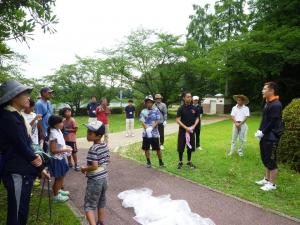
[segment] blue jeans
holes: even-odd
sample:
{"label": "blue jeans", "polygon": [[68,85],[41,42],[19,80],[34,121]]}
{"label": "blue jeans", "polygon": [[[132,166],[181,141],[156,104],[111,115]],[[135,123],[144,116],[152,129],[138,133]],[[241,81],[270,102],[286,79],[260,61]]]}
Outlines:
{"label": "blue jeans", "polygon": [[9,174],[3,176],[2,179],[5,187],[7,191],[7,206],[8,204],[7,213],[7,220],[6,225],[26,225],[28,217],[30,199],[33,183],[35,177],[31,175]]}

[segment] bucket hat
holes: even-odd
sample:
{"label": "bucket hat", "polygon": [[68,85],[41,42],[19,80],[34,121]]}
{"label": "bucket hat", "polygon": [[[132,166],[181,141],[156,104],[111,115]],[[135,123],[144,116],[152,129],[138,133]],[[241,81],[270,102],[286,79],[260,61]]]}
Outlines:
{"label": "bucket hat", "polygon": [[87,124],[85,124],[86,128],[91,131],[96,133],[97,135],[101,135],[105,134],[105,125],[100,121],[93,121]]}
{"label": "bucket hat", "polygon": [[155,94],[155,99],[162,99],[162,98],[161,94]]}
{"label": "bucket hat", "polygon": [[152,100],[150,101],[154,102],[154,100],[152,96],[153,95],[147,95],[144,100],[146,102],[148,100]]}
{"label": "bucket hat", "polygon": [[5,82],[0,86],[0,104],[2,104],[6,103],[11,100],[18,95],[26,91],[31,92],[33,88],[29,86],[26,86],[22,84],[17,81],[14,80],[10,80]]}
{"label": "bucket hat", "polygon": [[236,102],[238,98],[241,98],[246,106],[249,102],[249,100],[247,96],[240,94],[238,95],[234,95],[233,98]]}

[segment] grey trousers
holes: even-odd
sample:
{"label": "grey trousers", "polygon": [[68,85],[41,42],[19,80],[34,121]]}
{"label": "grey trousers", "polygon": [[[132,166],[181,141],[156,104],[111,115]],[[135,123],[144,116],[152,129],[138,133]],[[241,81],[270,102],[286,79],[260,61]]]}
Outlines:
{"label": "grey trousers", "polygon": [[239,138],[239,142],[238,151],[239,154],[243,154],[243,145],[246,139],[246,138],[248,127],[246,123],[242,124],[244,125],[241,125],[240,129],[236,128],[235,124],[233,124],[232,136],[231,149],[230,153],[233,153],[235,151],[237,140],[237,138]]}

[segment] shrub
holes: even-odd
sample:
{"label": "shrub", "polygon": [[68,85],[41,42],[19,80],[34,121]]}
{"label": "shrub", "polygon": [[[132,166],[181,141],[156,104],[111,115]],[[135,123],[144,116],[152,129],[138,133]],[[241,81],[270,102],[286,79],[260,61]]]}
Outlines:
{"label": "shrub", "polygon": [[278,148],[278,160],[284,163],[291,165],[291,168],[299,172],[300,170],[300,98],[296,98],[283,110],[283,119],[285,123],[285,129],[283,134],[281,137]]}
{"label": "shrub", "polygon": [[123,109],[122,107],[113,107],[115,108],[111,108],[111,113],[114,114],[122,114],[124,110]]}

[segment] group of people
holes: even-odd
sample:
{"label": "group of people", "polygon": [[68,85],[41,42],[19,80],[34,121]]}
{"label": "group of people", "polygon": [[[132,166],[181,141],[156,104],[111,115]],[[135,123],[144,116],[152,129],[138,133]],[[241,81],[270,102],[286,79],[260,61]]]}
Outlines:
{"label": "group of people", "polygon": [[[92,96],[91,101],[86,108],[89,116],[87,127],[87,140],[93,143],[87,154],[86,165],[79,166],[77,157],[76,134],[78,127],[69,107],[62,110],[63,117],[53,114],[53,108],[50,101],[53,91],[47,87],[40,89],[41,98],[35,103],[29,96],[33,88],[13,80],[2,83],[0,87],[0,177],[7,191],[7,224],[12,225],[26,224],[32,187],[36,177],[48,179],[54,177],[53,189],[53,202],[63,202],[69,199],[70,192],[64,189],[64,178],[70,168],[80,171],[87,176],[87,185],[84,203],[84,209],[89,223],[93,225],[104,225],[104,210],[106,202],[105,193],[107,189],[107,178],[108,174],[107,167],[110,158],[108,144],[108,116],[110,112],[106,98],[101,98],[100,103],[96,102],[96,96]],[[262,160],[266,170],[265,176],[262,180],[255,182],[265,191],[276,190],[275,182],[277,174],[276,153],[276,148],[283,129],[282,116],[282,108],[278,95],[278,85],[273,82],[268,82],[263,87],[262,94],[266,102],[263,112],[263,117],[259,129],[254,135],[260,142],[260,151]],[[200,140],[201,119],[203,112],[198,96],[192,96],[190,92],[183,92],[183,104],[177,109],[176,120],[179,126],[177,150],[179,160],[177,166],[178,170],[183,167],[183,153],[187,148],[187,166],[192,169],[196,167],[192,162],[192,153],[197,149],[201,149]],[[151,169],[150,149],[156,151],[160,167],[165,167],[162,156],[162,151],[164,147],[164,129],[167,123],[167,106],[163,103],[161,94],[156,94],[154,99],[150,94],[144,98],[145,107],[141,112],[139,118],[143,128],[142,149],[145,153],[147,167]],[[237,136],[240,140],[238,151],[239,156],[243,156],[243,146],[248,128],[246,122],[249,115],[249,109],[246,105],[249,101],[245,95],[237,95],[233,97],[237,103],[233,108],[231,114],[233,122],[232,144],[229,155],[234,154]],[[125,109],[126,115],[126,136],[133,136],[135,108],[131,99]],[[97,210],[98,221],[95,220],[95,210]]]}

